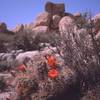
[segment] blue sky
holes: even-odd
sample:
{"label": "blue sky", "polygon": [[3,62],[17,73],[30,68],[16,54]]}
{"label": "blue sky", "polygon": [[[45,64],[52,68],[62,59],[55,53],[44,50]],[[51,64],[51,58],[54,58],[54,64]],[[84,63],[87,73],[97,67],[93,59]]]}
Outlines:
{"label": "blue sky", "polygon": [[[47,0],[0,0],[0,22],[5,22],[7,24],[8,28],[12,28],[16,26],[16,24],[18,24],[23,23],[21,24],[29,23],[35,20],[36,17],[39,13],[44,11],[44,6],[46,1],[49,1]],[[59,3],[61,2],[65,3],[66,8],[66,12],[74,13],[76,12],[80,12],[91,11],[94,16],[96,13],[100,13],[100,0],[48,0],[53,2],[56,3],[56,2]]]}

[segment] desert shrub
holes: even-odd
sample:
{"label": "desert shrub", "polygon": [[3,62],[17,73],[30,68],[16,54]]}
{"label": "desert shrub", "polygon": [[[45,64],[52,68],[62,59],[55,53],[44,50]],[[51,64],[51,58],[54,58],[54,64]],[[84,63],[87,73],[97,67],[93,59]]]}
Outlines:
{"label": "desert shrub", "polygon": [[[38,84],[37,80],[34,76],[34,69],[32,65],[32,63],[29,58],[26,58],[24,62],[26,63],[23,65],[18,66],[18,68],[16,69],[18,69],[16,73],[16,81],[17,79],[16,89],[15,89],[18,95],[18,98],[21,98],[17,100],[25,100],[27,98],[30,100],[29,98],[31,98],[30,94],[31,96],[32,92],[33,94],[37,92],[38,88]],[[21,67],[25,66],[25,72],[21,71],[23,70],[19,68],[23,68]]]}
{"label": "desert shrub", "polygon": [[[76,79],[78,79],[80,83],[80,86],[82,89],[83,85],[81,85],[81,82],[85,84],[85,89],[87,89],[93,86],[93,84],[95,85],[96,81],[97,83],[96,77],[99,76],[98,71],[100,71],[100,58],[97,48],[97,44],[94,38],[94,34],[92,29],[93,29],[94,26],[92,26],[92,22],[88,23],[86,23],[82,25],[85,26],[75,31],[74,30],[73,26],[66,27],[67,29],[68,30],[64,32],[62,29],[62,34],[64,35],[60,36],[61,40],[60,43],[56,44],[56,48],[58,45],[60,53],[62,50],[63,55],[63,59],[64,59],[66,65],[73,70],[77,72],[78,78]],[[89,21],[87,20],[93,21],[87,18],[86,20]]]}
{"label": "desert shrub", "polygon": [[50,34],[49,39],[49,43],[52,45],[50,46],[54,46],[54,47],[60,44],[61,40],[59,33],[60,32],[54,32]]}
{"label": "desert shrub", "polygon": [[15,39],[13,40],[15,40],[13,46],[17,49],[22,49],[26,51],[31,50],[39,50],[41,48],[39,44],[42,43],[49,43],[53,46],[55,46],[55,42],[57,42],[54,40],[59,40],[56,38],[59,38],[59,35],[54,32],[53,33],[49,32],[51,33],[37,33],[39,34],[30,32],[26,33],[28,32],[22,32],[24,33],[19,33],[15,35]]}
{"label": "desert shrub", "polygon": [[38,43],[37,45],[35,39],[32,38],[32,34],[30,33],[19,33],[21,34],[16,34],[14,38],[14,40],[15,40],[13,45],[17,50],[20,49],[27,51],[35,50],[38,49]]}
{"label": "desert shrub", "polygon": [[44,79],[48,76],[47,75],[48,70],[45,62],[41,62],[38,66],[38,70],[37,68],[38,72],[38,79],[42,80],[46,80]]}
{"label": "desert shrub", "polygon": [[21,93],[18,93],[23,95],[23,96],[27,95],[31,95],[29,94],[36,92],[38,88],[38,86],[35,80],[26,78],[20,78],[19,83],[17,85],[19,86],[16,88],[20,90],[17,90]]}
{"label": "desert shrub", "polygon": [[0,47],[0,52],[7,52],[9,49],[9,51],[12,50],[13,47],[12,44],[14,40],[13,41],[14,37],[14,34],[12,34],[0,33],[0,45],[1,49]]}
{"label": "desert shrub", "polygon": [[60,38],[59,36],[59,32],[54,31],[54,32],[43,33],[41,34],[37,34],[35,39],[37,42],[38,43],[48,43],[53,46],[56,46],[56,43],[58,43]]}
{"label": "desert shrub", "polygon": [[100,38],[98,38],[97,40],[96,38],[97,48],[98,46],[98,51],[100,51]]}
{"label": "desert shrub", "polygon": [[8,66],[8,62],[6,61],[0,61],[0,72],[7,71],[11,69],[11,68],[12,67]]}
{"label": "desert shrub", "polygon": [[0,53],[5,52],[6,52],[7,49],[4,44],[4,41],[0,40]]}
{"label": "desert shrub", "polygon": [[4,77],[0,77],[0,91],[3,92],[6,88],[7,86],[3,78]]}
{"label": "desert shrub", "polygon": [[79,29],[83,28],[87,28],[87,25],[91,15],[91,12],[86,11],[86,12],[81,13],[81,16],[77,18],[75,18],[75,23],[78,27]]}

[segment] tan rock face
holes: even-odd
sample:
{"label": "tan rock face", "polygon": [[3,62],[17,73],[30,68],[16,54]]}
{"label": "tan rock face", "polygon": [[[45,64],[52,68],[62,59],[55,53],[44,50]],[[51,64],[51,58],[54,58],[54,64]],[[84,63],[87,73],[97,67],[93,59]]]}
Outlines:
{"label": "tan rock face", "polygon": [[52,17],[53,25],[51,27],[55,29],[59,27],[59,24],[58,26],[60,19],[61,21],[61,17],[59,15],[55,15]]}
{"label": "tan rock face", "polygon": [[32,30],[35,26],[35,23],[33,22],[28,24],[27,24],[25,28],[28,29]]}
{"label": "tan rock face", "polygon": [[7,28],[6,24],[2,22],[1,24],[0,22],[0,32],[4,32],[8,29]]}
{"label": "tan rock face", "polygon": [[35,33],[47,33],[48,31],[48,26],[38,26],[36,27],[31,30]]}
{"label": "tan rock face", "polygon": [[96,39],[100,39],[100,30],[96,35],[95,37]]}
{"label": "tan rock face", "polygon": [[63,3],[57,4],[55,4],[51,2],[47,2],[45,6],[45,11],[46,11],[52,14],[63,14],[65,11],[65,5]]}
{"label": "tan rock face", "polygon": [[24,29],[24,25],[22,24],[20,24],[16,26],[15,29],[11,30],[14,32],[22,32]]}
{"label": "tan rock face", "polygon": [[95,31],[98,33],[100,30],[100,13],[98,14],[93,18],[94,20],[95,27]]}
{"label": "tan rock face", "polygon": [[39,26],[49,26],[51,18],[51,15],[49,13],[45,12],[44,12],[40,14],[39,14],[36,19],[34,25],[34,27]]}
{"label": "tan rock face", "polygon": [[62,18],[59,23],[59,29],[61,36],[64,36],[63,32],[64,33],[66,33],[71,31],[72,28],[73,30],[74,24],[74,19],[70,18],[72,17],[66,16]]}

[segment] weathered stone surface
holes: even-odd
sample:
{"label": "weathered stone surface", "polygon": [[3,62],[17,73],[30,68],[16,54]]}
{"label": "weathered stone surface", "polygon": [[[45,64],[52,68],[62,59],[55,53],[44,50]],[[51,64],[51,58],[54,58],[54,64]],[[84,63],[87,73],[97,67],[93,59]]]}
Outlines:
{"label": "weathered stone surface", "polygon": [[44,12],[40,14],[39,14],[36,19],[34,23],[34,27],[39,26],[49,26],[50,24],[51,16],[48,12]]}
{"label": "weathered stone surface", "polygon": [[24,29],[24,25],[22,24],[20,24],[16,26],[15,29],[11,30],[16,33],[17,32],[22,32]]}
{"label": "weathered stone surface", "polygon": [[63,3],[55,4],[51,2],[47,2],[45,6],[45,11],[46,11],[52,14],[58,14],[62,15],[65,11],[65,5]]}
{"label": "weathered stone surface", "polygon": [[95,26],[95,29],[96,33],[100,31],[100,13],[94,16],[96,17],[93,18]]}
{"label": "weathered stone surface", "polygon": [[47,27],[49,26],[38,26],[34,28],[31,30],[35,33],[47,33],[49,28]]}
{"label": "weathered stone surface", "polygon": [[52,16],[52,20],[53,24],[52,22],[53,25],[50,26],[54,29],[55,29],[59,27],[59,22],[61,18],[59,15],[54,15]]}
{"label": "weathered stone surface", "polygon": [[0,22],[0,32],[4,32],[8,29],[7,28],[6,24],[2,22],[1,24]]}
{"label": "weathered stone surface", "polygon": [[18,63],[23,63],[24,59],[26,58],[30,58],[31,60],[34,56],[38,55],[39,52],[37,51],[29,51],[27,52],[26,52],[18,54],[18,56],[16,56],[16,61],[17,59]]}
{"label": "weathered stone surface", "polygon": [[68,31],[69,33],[72,29],[73,31],[74,25],[74,19],[70,18],[72,17],[66,16],[62,18],[59,23],[59,29],[61,36],[62,36],[66,35],[64,33],[68,34]]}

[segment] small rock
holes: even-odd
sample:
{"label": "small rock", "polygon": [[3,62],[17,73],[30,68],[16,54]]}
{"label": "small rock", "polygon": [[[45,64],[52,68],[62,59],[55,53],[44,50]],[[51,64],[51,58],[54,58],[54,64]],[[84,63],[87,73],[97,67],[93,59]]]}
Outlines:
{"label": "small rock", "polygon": [[65,34],[69,32],[73,29],[74,25],[74,19],[70,18],[72,17],[66,16],[62,18],[59,23],[59,29],[61,36],[64,36],[65,38]]}
{"label": "small rock", "polygon": [[93,21],[94,19],[95,31],[96,33],[100,31],[100,13],[98,14],[95,16],[94,15]]}

